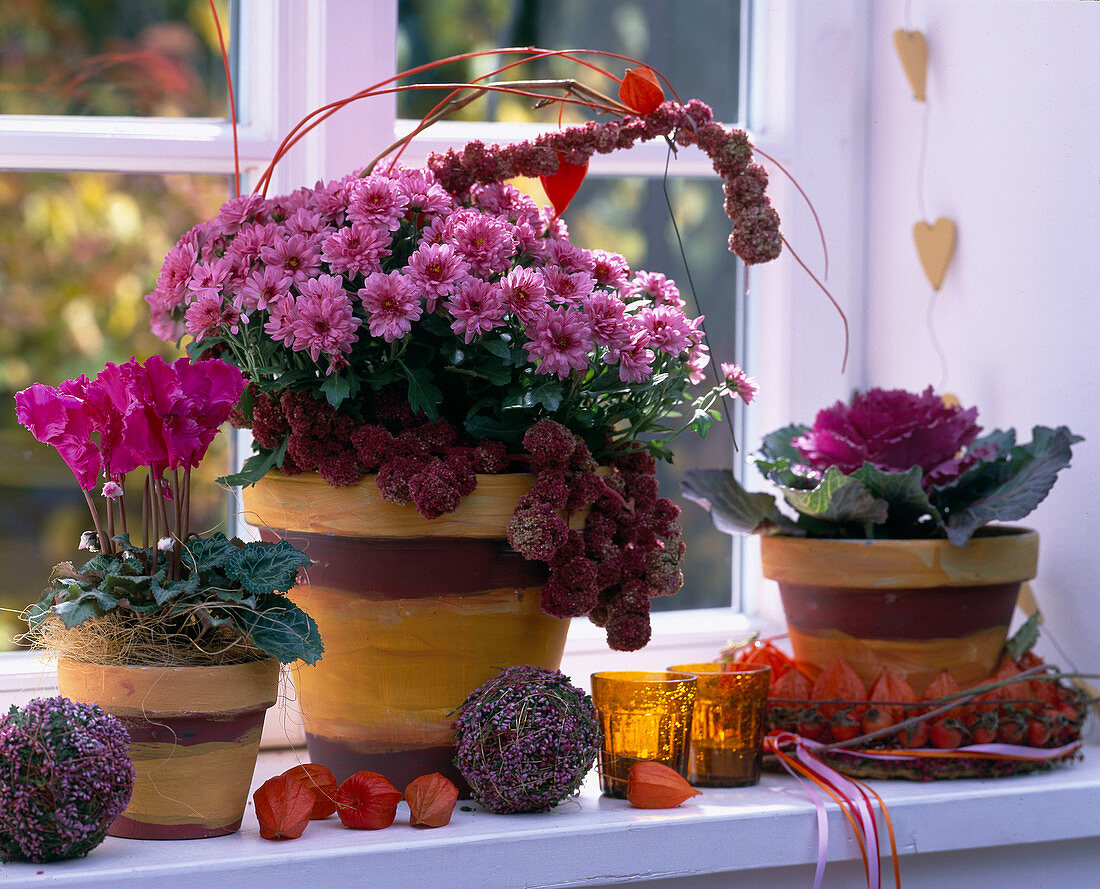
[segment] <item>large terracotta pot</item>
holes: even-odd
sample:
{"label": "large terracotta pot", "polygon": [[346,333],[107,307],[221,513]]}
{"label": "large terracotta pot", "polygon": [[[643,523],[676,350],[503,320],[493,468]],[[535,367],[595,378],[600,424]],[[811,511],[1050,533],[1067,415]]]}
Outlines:
{"label": "large terracotta pot", "polygon": [[137,775],[130,803],[108,831],[112,836],[143,839],[191,839],[231,834],[240,828],[257,757],[265,712],[277,699],[279,664],[275,659],[236,665],[208,667],[142,667],[87,664],[63,659],[58,664],[59,689],[69,699],[95,704],[120,719],[131,735],[130,755]]}
{"label": "large terracotta pot", "polygon": [[1022,529],[986,529],[961,548],[943,540],[832,540],[771,536],[761,538],[763,575],[778,582],[795,657],[815,675],[837,656],[843,657],[869,686],[885,666],[905,677],[918,693],[944,668],[965,688],[992,674],[1001,656],[1021,583],[1037,574],[1038,533]]}
{"label": "large terracotta pot", "polygon": [[325,645],[325,655],[315,667],[296,665],[295,681],[311,759],[328,765],[340,780],[361,768],[381,773],[400,788],[422,774],[440,771],[461,787],[466,787],[453,763],[452,714],[470,692],[508,665],[525,664],[558,668],[570,622],[546,616],[539,607],[545,566],[525,559],[509,547],[504,533],[518,499],[534,482],[528,475],[479,475],[477,488],[454,512],[429,521],[410,507],[382,501],[372,476],[345,488],[332,488],[311,473],[290,477],[271,473],[244,493],[245,519],[258,525],[266,538],[283,537],[312,557],[307,579],[290,596],[316,619]]}

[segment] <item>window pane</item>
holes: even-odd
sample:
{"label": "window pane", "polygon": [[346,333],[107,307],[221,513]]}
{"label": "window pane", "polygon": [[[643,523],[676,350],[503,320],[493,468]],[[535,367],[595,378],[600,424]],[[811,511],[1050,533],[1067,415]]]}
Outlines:
{"label": "window pane", "polygon": [[[223,64],[217,35],[207,0],[23,0],[0,3],[0,114],[99,115],[155,117],[227,117],[227,96]],[[216,5],[228,46],[231,17],[230,0],[217,0]]]}
{"label": "window pane", "polygon": [[[179,236],[199,221],[212,216],[231,191],[226,177],[68,173],[0,173],[0,295],[0,563],[5,567],[0,587],[0,608],[18,611],[37,598],[55,562],[80,559],[76,547],[80,532],[90,526],[90,516],[73,476],[51,447],[37,443],[15,420],[13,393],[37,381],[53,385],[84,373],[93,377],[107,361],[121,362],[133,355],[142,360],[155,353],[171,359],[179,355],[150,334],[144,294],[153,288],[164,256]],[[210,483],[194,485],[195,527],[204,529],[222,523],[226,512],[224,495]],[[212,453],[201,467],[210,482],[227,464],[223,441],[221,454]],[[17,628],[14,614],[0,609],[0,649]]]}
{"label": "window pane", "polygon": [[[606,50],[642,60],[668,75],[683,99],[698,98],[713,106],[717,119],[731,122],[737,119],[740,12],[739,0],[522,0],[399,0],[398,70],[404,70],[430,61],[475,50],[534,45],[552,49],[577,47]],[[456,119],[532,120],[531,99],[498,95],[472,104],[458,114]],[[506,63],[509,57],[485,57],[419,75],[415,81],[466,81]],[[398,116],[420,119],[441,96],[436,92],[412,91],[398,94]],[[549,59],[543,64],[518,69],[522,78],[578,77],[577,65]],[[581,77],[588,84],[614,96],[616,83],[595,74]],[[587,57],[620,76],[624,62]]]}

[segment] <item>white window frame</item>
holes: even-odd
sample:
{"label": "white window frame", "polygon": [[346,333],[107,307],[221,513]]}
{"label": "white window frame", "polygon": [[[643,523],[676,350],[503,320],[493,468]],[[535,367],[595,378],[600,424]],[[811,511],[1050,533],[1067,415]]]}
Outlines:
{"label": "white window frame", "polygon": [[[854,332],[860,328],[863,271],[860,262],[863,216],[857,197],[862,195],[865,5],[858,0],[831,0],[821,3],[745,2],[743,30],[748,51],[742,60],[742,100],[756,144],[799,175],[827,227],[833,252],[829,286],[845,304]],[[305,114],[332,99],[346,96],[396,71],[397,0],[373,0],[367,17],[359,0],[239,0],[238,136],[243,188],[265,168],[283,135]],[[839,364],[838,326],[823,296],[793,262],[785,259],[750,271],[744,361],[766,388],[739,425],[740,456],[751,451],[762,432],[811,415],[816,406],[844,395],[834,377],[817,370]],[[7,116],[0,121],[0,169],[26,169],[232,173],[232,134],[228,121]],[[586,677],[590,667],[652,666],[715,656],[722,645],[750,630],[750,619],[731,607],[654,614],[654,641],[639,653],[608,652],[601,632],[583,619],[575,622],[566,656],[568,671]],[[275,194],[356,168],[392,140],[401,127],[392,96],[358,102],[309,134],[276,168],[269,193]],[[527,137],[539,127],[454,122],[437,125],[415,141],[405,155],[407,163],[421,163],[430,151],[461,144],[473,136],[489,142]],[[793,189],[773,172],[772,196],[783,217],[785,235],[816,268],[816,231]],[[0,707],[12,699],[50,692],[40,664],[26,654],[0,656]],[[753,581],[758,575],[756,547],[750,543],[736,563],[753,623],[772,630],[782,625],[773,591]],[[657,175],[664,169],[665,148],[649,142],[628,152],[592,158],[592,176]],[[691,149],[674,161],[676,176],[714,177],[707,159]],[[859,386],[863,362],[854,351],[845,388]],[[838,48],[855,47],[859,52],[837,56]]]}

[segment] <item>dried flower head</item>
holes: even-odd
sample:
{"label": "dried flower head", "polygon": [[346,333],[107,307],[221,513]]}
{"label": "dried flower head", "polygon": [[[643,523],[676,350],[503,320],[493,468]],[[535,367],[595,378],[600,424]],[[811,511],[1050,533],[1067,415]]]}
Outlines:
{"label": "dried flower head", "polygon": [[455,725],[456,765],[470,785],[474,798],[494,813],[543,812],[576,793],[593,764],[601,742],[601,732],[592,699],[570,683],[561,672],[527,665],[505,668],[500,674],[471,693],[460,707]]}
{"label": "dried flower head", "polygon": [[129,736],[122,724],[97,706],[74,702],[61,697],[34,699],[21,709],[14,705],[0,723],[0,861],[26,860],[45,862],[85,856],[102,842],[111,823],[127,807],[134,782],[134,772],[129,755]]}

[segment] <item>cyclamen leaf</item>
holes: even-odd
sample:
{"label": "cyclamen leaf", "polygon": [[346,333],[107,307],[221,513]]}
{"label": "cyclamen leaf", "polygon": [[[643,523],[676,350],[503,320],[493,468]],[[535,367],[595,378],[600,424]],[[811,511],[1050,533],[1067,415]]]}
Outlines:
{"label": "cyclamen leaf", "polygon": [[296,582],[298,568],[308,566],[310,559],[283,539],[275,543],[249,543],[235,553],[227,562],[224,569],[229,578],[239,581],[244,588],[255,595],[263,595],[275,592],[288,592]]}
{"label": "cyclamen leaf", "polygon": [[217,569],[224,569],[237,554],[241,548],[221,532],[216,532],[205,538],[191,538],[182,549],[181,558],[183,564],[191,570],[202,573]]}
{"label": "cyclamen leaf", "polygon": [[251,637],[254,644],[284,663],[300,659],[311,666],[322,656],[324,649],[316,622],[287,598],[277,595],[265,597],[265,609],[260,613],[247,609],[234,609],[231,613],[234,625],[243,633]]}
{"label": "cyclamen leaf", "polygon": [[1038,611],[1027,618],[1017,631],[1007,642],[1005,648],[1005,654],[1014,661],[1018,661],[1021,657],[1035,645],[1040,633],[1040,620]]}
{"label": "cyclamen leaf", "polygon": [[875,497],[861,482],[851,476],[846,476],[834,467],[830,467],[817,487],[809,491],[805,491],[788,488],[783,489],[784,496],[789,504],[803,514],[811,517],[839,523],[882,524],[887,520],[888,506],[886,501]]}
{"label": "cyclamen leaf", "polygon": [[[94,617],[101,616],[117,606],[118,602],[117,598],[97,590],[91,590],[82,593],[73,598],[53,606],[52,613],[60,617],[65,627],[70,629]],[[76,592],[70,588],[70,595]]]}
{"label": "cyclamen leaf", "polygon": [[776,525],[791,524],[779,511],[774,497],[770,494],[749,492],[738,483],[730,470],[694,469],[685,471],[681,484],[681,492],[684,497],[698,504],[710,513],[712,522],[717,529],[728,534],[754,533],[764,529],[770,524]]}

